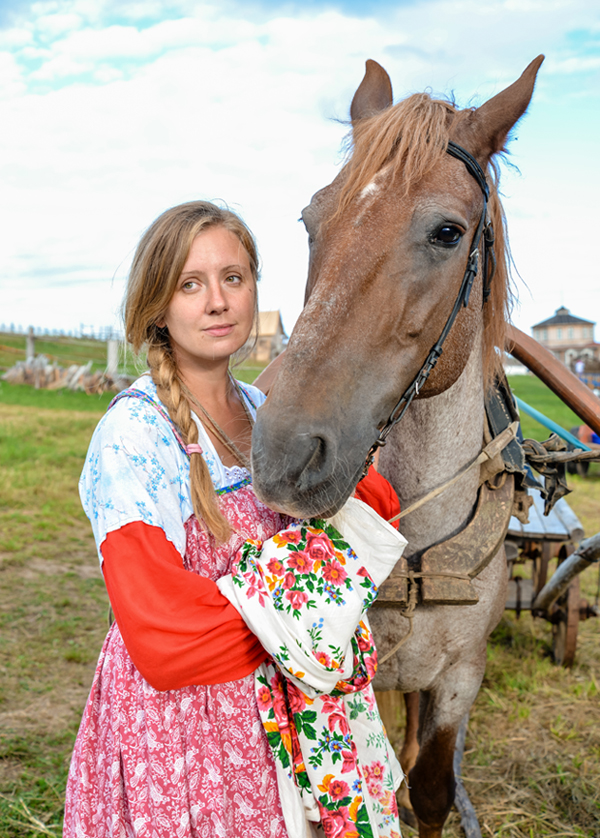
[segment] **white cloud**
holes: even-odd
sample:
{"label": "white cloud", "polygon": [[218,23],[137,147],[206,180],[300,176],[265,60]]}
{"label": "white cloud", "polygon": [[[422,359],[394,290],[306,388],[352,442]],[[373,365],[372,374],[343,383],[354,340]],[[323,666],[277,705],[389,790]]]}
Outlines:
{"label": "white cloud", "polygon": [[0,54],[0,99],[6,99],[20,96],[26,92],[26,85],[19,66],[11,52],[3,51]]}
{"label": "white cloud", "polygon": [[[334,178],[345,128],[330,117],[344,118],[369,56],[381,61],[390,72],[397,96],[430,85],[435,91],[455,89],[463,105],[476,93],[482,100],[512,81],[542,48],[549,52],[530,112],[512,149],[524,177],[507,176],[509,225],[517,264],[536,297],[537,313],[533,316],[525,293],[521,326],[540,319],[563,302],[577,311],[576,304],[559,298],[563,287],[577,300],[587,298],[599,313],[597,271],[580,232],[594,216],[600,182],[578,145],[585,130],[597,129],[598,118],[592,111],[571,126],[569,103],[553,104],[554,68],[569,80],[590,60],[564,41],[565,4],[532,2],[514,9],[510,3],[436,0],[399,8],[385,17],[356,18],[333,11],[261,18],[238,14],[234,19],[216,5],[192,4],[186,15],[149,24],[152,15],[159,16],[161,4],[115,4],[121,23],[107,21],[110,2],[62,1],[37,5],[39,41],[11,34],[0,57],[4,101],[0,102],[0,220],[4,241],[0,261],[4,319],[44,326],[113,322],[129,260],[141,231],[167,206],[197,197],[224,199],[242,214],[256,232],[264,262],[262,297],[264,308],[282,308],[288,329],[300,310],[306,269],[306,236],[296,219],[313,192]],[[569,27],[592,26],[583,0],[569,2]],[[569,281],[575,264],[578,281]],[[30,32],[21,25],[12,32]]]}
{"label": "white cloud", "polygon": [[0,30],[0,49],[10,49],[21,48],[32,42],[33,35],[30,29],[22,27],[20,28],[13,28],[4,30]]}
{"label": "white cloud", "polygon": [[76,14],[67,14],[56,13],[39,16],[35,21],[35,25],[38,32],[49,39],[62,35],[67,32],[79,29],[83,22],[80,16]]}

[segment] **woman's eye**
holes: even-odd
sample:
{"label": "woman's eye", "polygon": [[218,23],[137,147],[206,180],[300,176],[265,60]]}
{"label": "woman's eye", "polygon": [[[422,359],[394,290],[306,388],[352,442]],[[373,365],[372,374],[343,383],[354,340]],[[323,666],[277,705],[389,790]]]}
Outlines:
{"label": "woman's eye", "polygon": [[445,225],[438,230],[434,237],[434,241],[446,245],[454,245],[459,243],[463,235],[463,233],[461,229],[453,225]]}
{"label": "woman's eye", "polygon": [[234,284],[239,283],[242,281],[240,276],[238,275],[231,275],[226,278],[227,283]]}

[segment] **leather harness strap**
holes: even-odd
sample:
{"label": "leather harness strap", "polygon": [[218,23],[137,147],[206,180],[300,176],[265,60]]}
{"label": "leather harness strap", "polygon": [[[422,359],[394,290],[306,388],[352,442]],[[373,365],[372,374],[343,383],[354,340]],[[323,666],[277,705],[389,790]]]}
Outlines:
{"label": "leather harness strap", "polygon": [[457,298],[438,340],[430,351],[424,363],[412,382],[404,392],[381,429],[378,437],[369,450],[365,463],[362,476],[366,475],[378,448],[384,446],[393,427],[401,420],[412,401],[417,395],[431,373],[443,351],[442,347],[462,306],[467,307],[473,283],[478,272],[479,262],[479,247],[483,234],[484,257],[484,277],[483,304],[488,299],[495,266],[495,259],[493,251],[494,236],[492,224],[488,217],[489,187],[483,170],[475,158],[461,146],[449,141],[446,152],[464,163],[469,173],[476,179],[483,193],[483,206],[478,225],[473,238],[466,268]]}

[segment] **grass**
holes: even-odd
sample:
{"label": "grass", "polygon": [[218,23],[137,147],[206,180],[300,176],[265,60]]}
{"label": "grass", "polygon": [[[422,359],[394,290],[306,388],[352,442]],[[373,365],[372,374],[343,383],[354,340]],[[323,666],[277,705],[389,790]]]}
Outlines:
{"label": "grass", "polygon": [[[44,354],[52,361],[63,367],[67,367],[74,364],[83,366],[92,360],[92,371],[102,371],[106,368],[107,358],[107,342],[88,338],[77,338],[65,336],[41,337],[35,337],[35,354]],[[0,370],[13,366],[17,360],[25,360],[26,354],[26,336],[22,335],[4,332],[0,332]],[[122,369],[128,374],[135,374],[136,366],[134,357],[128,348],[125,356],[120,358]]]}
{"label": "grass", "polygon": [[[64,367],[74,364],[83,365],[92,360],[92,371],[104,371],[107,363],[107,342],[99,340],[61,336],[62,337],[35,337],[35,354],[44,354],[52,361]],[[26,360],[26,336],[0,332],[0,373],[12,366],[19,360]],[[125,354],[121,345],[120,371],[127,375],[138,376],[145,368],[143,361],[135,357],[130,347],[126,347]],[[233,371],[236,377],[250,384],[266,365],[256,362],[244,362]],[[0,394],[0,402],[4,400]],[[71,405],[64,405],[69,409]]]}
{"label": "grass", "polygon": [[[77,481],[89,439],[102,411],[79,410],[78,393],[69,393],[66,402],[54,400],[54,407],[32,406],[23,388],[16,388],[26,405],[5,402],[16,398],[13,391],[8,397],[5,384],[0,392],[0,467],[3,477],[0,488],[0,838],[59,833],[68,760],[106,626],[107,601],[88,522],[83,515],[77,494]],[[61,394],[31,391],[46,405],[46,396],[56,397]]]}
{"label": "grass", "polygon": [[[561,401],[541,380],[531,374],[522,376],[511,376],[509,380],[510,385],[515,395],[553,420],[567,430],[582,424],[582,420]],[[546,439],[550,433],[546,428],[523,412],[521,416],[521,424],[524,437],[542,440]]]}
{"label": "grass", "polygon": [[[0,838],[24,838],[60,835],[64,789],[71,750],[106,629],[107,601],[91,531],[79,504],[77,481],[90,437],[105,407],[104,398],[75,393],[45,391],[0,384],[0,724]],[[518,620],[507,611],[489,643],[487,675],[472,712],[463,769],[467,789],[480,819],[483,834],[522,838],[567,835],[600,837],[600,650],[598,621],[590,620],[580,625],[577,659],[573,671],[560,670],[550,661],[551,626],[524,613]],[[569,500],[590,535],[600,529],[600,475],[593,473],[588,478],[570,477],[575,490]],[[519,395],[555,418],[552,395],[545,408],[537,401],[530,381],[525,381]],[[587,570],[582,579],[583,594],[593,601],[598,575]],[[445,833],[448,838],[461,835],[458,816],[452,812]],[[242,370],[250,380],[255,370]]]}

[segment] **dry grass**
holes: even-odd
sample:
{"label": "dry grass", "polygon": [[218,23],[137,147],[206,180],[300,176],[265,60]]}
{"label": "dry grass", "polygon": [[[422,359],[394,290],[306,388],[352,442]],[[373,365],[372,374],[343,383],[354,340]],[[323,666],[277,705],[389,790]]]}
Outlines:
{"label": "dry grass", "polygon": [[[488,644],[488,664],[484,681],[471,713],[463,766],[464,783],[479,820],[483,835],[511,838],[537,838],[543,836],[586,836],[600,838],[600,619],[591,619],[579,624],[576,661],[572,670],[561,669],[552,662],[552,635],[550,623],[524,612],[518,620],[512,612],[506,612]],[[589,478],[571,477],[569,483],[574,490],[567,500],[582,522],[588,536],[600,531],[600,478],[597,465]],[[580,576],[582,596],[593,602],[598,593],[599,573],[596,565]],[[445,838],[456,838],[463,835],[458,814],[452,810],[444,832]],[[411,828],[404,826],[404,834],[415,834]]]}
{"label": "dry grass", "polygon": [[[528,838],[543,836],[600,836],[600,647],[597,622],[589,621],[580,626],[577,661],[572,671],[559,668],[551,661],[551,634],[548,623],[523,614],[519,621],[507,612],[489,643],[488,665],[483,685],[471,713],[463,766],[464,783],[479,820],[483,835]],[[463,835],[458,814],[452,811],[446,825],[444,836],[455,838]],[[415,834],[410,828],[404,826],[404,834]]]}
{"label": "dry grass", "polygon": [[0,404],[0,586],[0,838],[17,838],[42,834],[59,836],[62,816],[64,786],[69,757],[106,627],[107,601],[89,525],[81,509],[77,494],[77,481],[89,439],[100,414]]}

